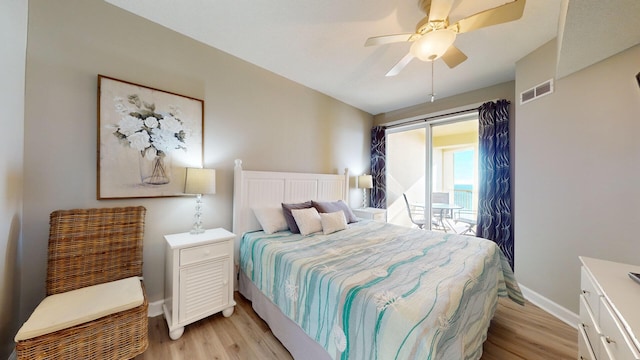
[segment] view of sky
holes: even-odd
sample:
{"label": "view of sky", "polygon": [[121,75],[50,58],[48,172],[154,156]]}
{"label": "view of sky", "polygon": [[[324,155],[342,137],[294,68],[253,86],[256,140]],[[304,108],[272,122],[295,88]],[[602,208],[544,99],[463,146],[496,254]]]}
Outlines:
{"label": "view of sky", "polygon": [[473,184],[473,171],[474,151],[471,149],[467,150],[454,152],[454,184]]}

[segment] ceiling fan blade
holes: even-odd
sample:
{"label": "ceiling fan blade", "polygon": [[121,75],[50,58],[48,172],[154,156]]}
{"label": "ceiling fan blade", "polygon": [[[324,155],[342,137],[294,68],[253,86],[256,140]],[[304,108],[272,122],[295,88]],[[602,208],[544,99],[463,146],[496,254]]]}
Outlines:
{"label": "ceiling fan blade", "polygon": [[388,71],[388,72],[384,75],[388,77],[397,75],[404,67],[409,64],[414,57],[409,51],[398,63],[396,63],[392,69]]}
{"label": "ceiling fan blade", "polygon": [[457,27],[457,33],[463,33],[486,27],[516,20],[522,17],[526,1],[527,0],[515,0],[511,2],[470,16],[460,20],[455,24],[448,27],[454,29]]}
{"label": "ceiling fan blade", "polygon": [[431,0],[431,4],[430,9],[428,16],[430,21],[443,21],[447,19],[451,10],[453,4],[453,0]]}
{"label": "ceiling fan blade", "polygon": [[400,34],[388,35],[372,37],[368,38],[365,43],[365,46],[370,46],[381,45],[390,43],[410,41],[409,40],[414,33],[406,33],[404,34]]}
{"label": "ceiling fan blade", "polygon": [[443,61],[447,64],[449,68],[453,68],[465,61],[468,57],[455,46],[451,45],[447,50],[442,56]]}

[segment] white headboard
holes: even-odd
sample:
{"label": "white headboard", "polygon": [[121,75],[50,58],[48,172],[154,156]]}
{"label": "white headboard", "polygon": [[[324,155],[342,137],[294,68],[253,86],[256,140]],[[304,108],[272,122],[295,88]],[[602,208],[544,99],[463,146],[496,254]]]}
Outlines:
{"label": "white headboard", "polygon": [[233,222],[233,232],[237,235],[236,250],[238,249],[239,240],[245,232],[259,230],[260,226],[252,211],[252,207],[281,206],[281,203],[289,203],[302,202],[310,200],[325,201],[331,201],[342,200],[348,203],[348,196],[349,180],[348,169],[345,169],[344,175],[283,172],[249,171],[242,169],[242,160],[235,160],[234,179]]}

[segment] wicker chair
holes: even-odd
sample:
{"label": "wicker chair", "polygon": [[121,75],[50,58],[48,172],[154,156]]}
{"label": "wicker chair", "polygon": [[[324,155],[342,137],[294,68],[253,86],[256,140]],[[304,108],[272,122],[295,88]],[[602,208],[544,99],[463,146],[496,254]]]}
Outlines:
{"label": "wicker chair", "polygon": [[[46,290],[47,296],[136,276],[142,277],[142,257],[144,226],[146,210],[143,206],[112,208],[64,210],[53,211],[50,216]],[[136,307],[109,315],[84,323],[25,340],[17,340],[16,349],[17,359],[130,359],[145,351],[148,346],[148,303],[144,287],[141,281],[143,303]]]}

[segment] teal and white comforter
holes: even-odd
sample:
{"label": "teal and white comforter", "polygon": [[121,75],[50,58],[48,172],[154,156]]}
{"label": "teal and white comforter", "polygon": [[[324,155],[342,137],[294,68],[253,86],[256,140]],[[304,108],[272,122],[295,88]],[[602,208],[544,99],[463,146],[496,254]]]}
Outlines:
{"label": "teal and white comforter", "polygon": [[524,300],[506,259],[494,242],[473,237],[437,233],[370,221],[351,224],[348,229],[328,235],[319,233],[308,236],[283,232],[267,235],[263,231],[246,234],[241,241],[240,258],[242,270],[262,292],[313,339],[323,346],[334,359],[479,359],[490,321],[497,305],[497,296],[508,296],[520,304]]}

